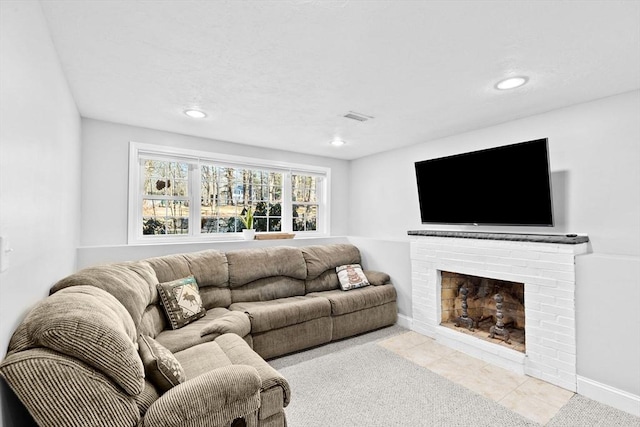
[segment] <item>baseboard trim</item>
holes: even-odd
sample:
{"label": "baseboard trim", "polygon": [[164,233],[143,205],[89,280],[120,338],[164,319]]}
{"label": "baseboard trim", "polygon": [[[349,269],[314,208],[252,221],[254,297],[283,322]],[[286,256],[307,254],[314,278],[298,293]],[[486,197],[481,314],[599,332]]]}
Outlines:
{"label": "baseboard trim", "polygon": [[408,329],[412,329],[413,322],[413,318],[400,314],[398,314],[397,325]]}
{"label": "baseboard trim", "polygon": [[578,375],[577,378],[577,392],[584,396],[629,413],[636,416],[640,416],[640,396],[636,395]]}

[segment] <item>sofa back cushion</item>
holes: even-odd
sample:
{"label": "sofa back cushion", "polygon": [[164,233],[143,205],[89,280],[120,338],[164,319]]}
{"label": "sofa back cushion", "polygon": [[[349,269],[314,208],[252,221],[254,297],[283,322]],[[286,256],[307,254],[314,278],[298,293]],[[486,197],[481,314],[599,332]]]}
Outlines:
{"label": "sofa back cushion", "polygon": [[143,323],[143,316],[148,306],[158,299],[156,287],[158,280],[154,271],[145,261],[117,263],[86,268],[59,281],[51,289],[51,295],[65,288],[83,285],[93,286],[104,290],[116,298],[128,311],[134,323],[136,329],[140,330]]}
{"label": "sofa back cushion", "polygon": [[301,249],[307,268],[307,276],[305,284],[306,289],[306,293],[326,291],[339,288],[339,281],[336,272],[336,267],[349,264],[359,264],[361,261],[360,253],[357,247],[349,244],[333,244],[331,245],[318,245],[303,247]]}
{"label": "sofa back cushion", "polygon": [[304,280],[307,274],[306,265],[300,248],[282,246],[276,247],[234,250],[226,253],[229,269],[229,283],[231,290],[232,302],[264,301],[287,297],[304,295],[305,289]]}
{"label": "sofa back cushion", "polygon": [[[231,303],[231,293],[228,283],[229,276],[227,263],[227,259],[224,253],[214,250],[199,251],[201,252],[170,255],[160,257],[150,258],[145,260],[155,272],[159,284],[185,278],[192,275],[197,282],[203,306],[208,310],[218,307],[228,307]],[[144,316],[145,328],[140,331],[155,338],[163,330],[168,328],[168,324],[156,291],[155,298],[146,309]]]}
{"label": "sofa back cushion", "polygon": [[144,369],[137,351],[137,336],[135,324],[128,312],[116,298],[107,292],[96,287],[79,285],[66,288],[42,300],[29,312],[10,340],[9,353],[14,354],[31,348],[44,347],[83,361],[109,377],[130,395],[138,395],[144,389]]}

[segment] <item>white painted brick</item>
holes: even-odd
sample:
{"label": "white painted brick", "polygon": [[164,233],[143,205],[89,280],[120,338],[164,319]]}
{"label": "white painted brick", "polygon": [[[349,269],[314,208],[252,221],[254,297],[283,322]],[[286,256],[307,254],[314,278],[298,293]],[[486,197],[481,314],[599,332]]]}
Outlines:
{"label": "white painted brick", "polygon": [[528,282],[534,284],[538,285],[542,287],[550,287],[554,288],[558,286],[558,280],[554,278],[551,278],[539,276],[530,276]]}
{"label": "white painted brick", "polygon": [[532,353],[538,354],[552,358],[557,358],[558,352],[555,348],[547,347],[532,343],[527,343],[527,354],[534,354]]}
{"label": "white painted brick", "polygon": [[518,258],[526,260],[536,260],[541,259],[541,253],[536,251],[511,250],[510,254],[510,258]]}
{"label": "white painted brick", "polygon": [[554,332],[555,341],[561,344],[564,344],[568,346],[575,346],[575,333],[573,334],[568,335],[557,332]]}
{"label": "white painted brick", "polygon": [[563,335],[568,336],[575,336],[575,329],[573,328],[559,325],[557,322],[549,322],[544,320],[540,323],[542,328],[554,331],[554,333]]}
{"label": "white painted brick", "polygon": [[575,328],[575,318],[569,317],[558,316],[556,320],[559,325],[571,328]]}
{"label": "white painted brick", "polygon": [[[534,369],[540,371],[541,374],[545,374],[550,375],[554,377],[558,377],[557,376],[558,369],[556,367],[550,366],[533,358],[537,355],[532,355],[526,354],[528,355],[527,364],[528,369]],[[539,375],[538,378],[542,378]]]}
{"label": "white painted brick", "polygon": [[512,271],[512,267],[507,265],[501,264],[497,264],[487,263],[486,266],[488,271],[493,272],[500,272],[511,273]]}
{"label": "white painted brick", "polygon": [[569,308],[559,307],[552,305],[541,303],[541,311],[554,314],[565,317],[569,317],[573,315],[574,311],[573,309]]}
{"label": "white painted brick", "polygon": [[[545,288],[544,293],[547,295],[551,295],[556,297],[559,299],[563,299],[571,301],[574,301],[574,292],[569,291],[557,288]],[[525,292],[527,292],[526,289]]]}
{"label": "white painted brick", "polygon": [[575,379],[575,375],[573,382],[568,382],[563,380],[560,376],[543,373],[540,378],[542,380],[562,388],[575,392],[576,390]]}
{"label": "white painted brick", "polygon": [[[547,312],[543,310],[539,311],[529,309],[525,307],[525,322],[529,319],[535,319],[541,322],[557,322],[557,314]],[[541,323],[541,330],[545,330],[545,324]],[[531,325],[526,324],[526,327],[529,327]]]}
{"label": "white painted brick", "polygon": [[525,283],[525,299],[527,295],[540,293],[541,289],[542,288],[538,285],[533,284]]}
{"label": "white painted brick", "polygon": [[559,290],[563,290],[568,291],[574,293],[575,291],[575,281],[572,281],[558,280],[556,285]]}
{"label": "white painted brick", "polygon": [[543,338],[539,336],[533,335],[534,336],[526,335],[526,340],[527,346],[529,343],[533,343],[542,345],[543,343]]}
{"label": "white painted brick", "polygon": [[531,336],[544,336],[548,335],[545,332],[544,328],[543,328],[532,326],[527,325],[525,332],[527,338]]}
{"label": "white painted brick", "polygon": [[[441,270],[524,283],[526,295],[525,299],[527,358],[521,353],[444,328],[452,334],[461,335],[461,339],[446,338],[452,347],[475,355],[491,363],[520,367],[529,374],[556,384],[562,384],[575,387],[575,316],[574,312],[575,270],[574,254],[586,252],[586,246],[578,248],[567,245],[470,239],[434,238],[417,237],[411,241],[414,326],[434,332],[439,327]],[[417,263],[422,269],[419,274],[414,274],[414,267]],[[516,361],[510,360],[510,356],[515,357]],[[425,320],[421,324],[420,316]],[[413,259],[418,254],[420,259]],[[501,354],[503,350],[508,354]]]}
{"label": "white painted brick", "polygon": [[506,264],[510,265],[513,267],[527,267],[531,261],[529,260],[524,259],[520,258],[509,258],[506,260]]}
{"label": "white painted brick", "polygon": [[538,291],[537,293],[525,293],[525,303],[536,302],[543,304],[554,305],[556,302],[556,298],[553,296],[547,295]]}
{"label": "white painted brick", "polygon": [[485,264],[481,262],[465,261],[463,261],[462,264],[465,268],[470,269],[480,269],[484,268]]}
{"label": "white painted brick", "polygon": [[530,301],[525,300],[525,310],[529,309],[533,311],[540,311],[540,303],[536,302]]}
{"label": "white painted brick", "polygon": [[574,365],[570,363],[564,362],[558,359],[555,355],[551,357],[545,355],[541,355],[542,361],[546,365],[555,367],[559,371],[570,372],[575,369]]}
{"label": "white painted brick", "polygon": [[575,255],[572,253],[538,253],[540,261],[546,261],[555,263],[574,264],[575,259]]}
{"label": "white painted brick", "polygon": [[533,327],[540,327],[541,320],[540,322],[540,320],[528,317],[526,317],[526,328]]}
{"label": "white painted brick", "polygon": [[531,268],[542,270],[572,272],[575,270],[575,265],[572,263],[561,263],[545,261],[537,260],[531,260],[528,265]]}
{"label": "white painted brick", "polygon": [[575,366],[576,360],[576,355],[574,354],[569,353],[561,351],[557,351],[557,358],[563,362],[570,364],[571,366]]}
{"label": "white painted brick", "polygon": [[561,383],[557,383],[558,386],[562,387],[575,392],[576,390],[576,383],[577,379],[576,374],[576,370],[569,372],[559,371],[557,375],[561,381],[566,384]]}
{"label": "white painted brick", "polygon": [[559,308],[563,308],[568,309],[573,313],[575,310],[575,302],[573,299],[559,298],[555,298],[555,306]]}
{"label": "white painted brick", "polygon": [[525,374],[536,378],[541,378],[542,374],[542,371],[536,368],[528,366],[528,364],[525,364]]}
{"label": "white painted brick", "polygon": [[563,271],[542,270],[540,273],[541,276],[543,276],[554,279],[568,281],[575,281],[575,271],[569,271],[571,272]]}
{"label": "white painted brick", "polygon": [[526,266],[526,267],[515,266],[511,266],[511,270],[514,274],[518,274],[523,276],[528,277],[534,278],[543,277],[543,271],[540,269]]}

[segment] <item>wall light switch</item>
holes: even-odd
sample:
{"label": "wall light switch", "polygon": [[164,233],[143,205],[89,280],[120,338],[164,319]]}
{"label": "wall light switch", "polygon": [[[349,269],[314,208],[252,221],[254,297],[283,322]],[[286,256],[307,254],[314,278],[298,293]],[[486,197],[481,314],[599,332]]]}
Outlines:
{"label": "wall light switch", "polygon": [[8,238],[5,236],[0,236],[0,272],[3,272],[7,270],[9,266],[9,257],[13,249],[10,248]]}

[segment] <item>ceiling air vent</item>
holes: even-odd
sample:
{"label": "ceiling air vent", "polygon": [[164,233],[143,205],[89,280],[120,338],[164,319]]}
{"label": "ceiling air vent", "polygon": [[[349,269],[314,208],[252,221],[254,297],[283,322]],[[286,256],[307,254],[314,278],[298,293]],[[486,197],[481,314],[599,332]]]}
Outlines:
{"label": "ceiling air vent", "polygon": [[348,112],[348,113],[343,116],[343,117],[354,120],[362,122],[375,118],[373,116],[369,116],[351,111]]}

